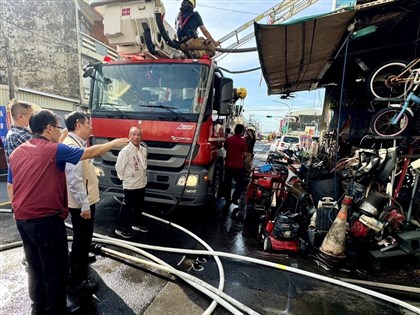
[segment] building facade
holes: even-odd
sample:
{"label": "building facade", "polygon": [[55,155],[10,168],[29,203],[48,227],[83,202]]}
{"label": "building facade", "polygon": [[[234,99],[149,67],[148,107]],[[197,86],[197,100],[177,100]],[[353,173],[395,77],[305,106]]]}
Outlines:
{"label": "building facade", "polygon": [[114,59],[118,58],[116,51],[94,38],[107,42],[103,34],[102,16],[90,8],[85,1],[80,0],[68,1],[44,1],[30,2],[22,0],[3,0],[0,9],[0,43],[0,105],[6,105],[11,98],[19,98],[59,112],[68,112],[81,107],[87,108],[88,93],[85,87],[87,82],[82,76],[84,63],[102,61],[104,56],[109,55]]}

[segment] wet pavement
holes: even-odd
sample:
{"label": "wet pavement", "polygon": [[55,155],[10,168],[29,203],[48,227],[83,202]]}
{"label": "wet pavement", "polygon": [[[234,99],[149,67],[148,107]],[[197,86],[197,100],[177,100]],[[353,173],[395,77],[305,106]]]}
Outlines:
{"label": "wet pavement", "polygon": [[[225,277],[224,292],[242,302],[261,314],[293,313],[298,314],[406,314],[399,308],[361,293],[318,281],[278,269],[265,267],[243,261],[221,258]],[[97,261],[91,265],[90,276],[99,283],[99,290],[94,296],[83,300],[83,314],[202,314],[212,300],[180,281],[152,267],[142,267],[132,262],[126,263],[121,259],[116,259],[106,255],[97,255]],[[217,213],[205,216],[190,213],[186,216],[178,215],[185,225],[194,225],[196,233],[203,234],[203,238],[210,243],[213,249],[234,253],[302,268],[301,261],[295,257],[284,254],[267,253],[252,247],[242,223],[230,222],[231,218],[223,213]],[[30,303],[27,292],[25,267],[21,264],[23,250],[20,247],[0,252],[1,266],[1,314],[30,314]],[[132,241],[155,246],[195,249],[203,249],[200,245],[175,227],[148,219],[149,233],[137,233]],[[166,262],[217,287],[220,280],[214,259],[207,257],[207,262],[193,265],[196,255],[173,254],[151,250],[147,250]],[[108,199],[99,206],[95,232],[114,237],[113,230],[119,204]],[[18,239],[10,214],[0,214],[2,244],[13,242]],[[227,223],[218,226],[209,222],[216,221],[214,216],[221,216]],[[225,309],[218,306],[213,314],[228,314]],[[129,252],[117,247],[105,245],[120,252]],[[215,245],[213,238],[218,240]]]}
{"label": "wet pavement", "polygon": [[[284,270],[292,267],[305,271],[311,271],[321,276],[332,275],[309,260],[296,255],[279,252],[264,252],[257,240],[255,226],[244,221],[231,218],[229,213],[223,209],[224,201],[220,200],[212,209],[178,209],[170,214],[164,215],[168,208],[148,204],[146,212],[167,221],[159,221],[149,217],[145,219],[150,231],[149,233],[136,232],[130,241],[134,243],[150,245],[155,247],[146,251],[179,270],[196,277],[216,287],[224,278],[224,292],[261,314],[415,314],[385,300],[373,298],[364,292],[356,291],[320,281],[310,277]],[[109,249],[135,256],[139,260],[145,256],[120,247],[106,244],[97,253],[97,261],[90,266],[90,277],[99,283],[99,290],[92,296],[82,297],[82,309],[76,314],[201,314],[211,305],[212,299],[190,286],[185,282],[153,266],[146,266],[125,258],[117,258],[105,252]],[[0,314],[30,314],[30,302],[27,292],[27,276],[24,267],[21,263],[23,252],[21,247],[0,251]],[[168,252],[155,250],[157,246],[198,250],[205,249],[189,232],[202,238],[215,251],[220,251],[280,264],[273,267],[248,262],[243,259],[220,258],[223,269],[222,278],[215,259],[210,256]],[[96,237],[101,241],[106,235],[121,241],[114,233],[116,219],[118,215],[119,205],[113,198],[102,199],[96,210],[95,229]],[[0,245],[10,244],[20,239],[10,213],[0,213]],[[399,298],[420,308],[419,297],[406,294]],[[228,314],[225,308],[218,305],[213,314]],[[1,208],[8,208],[3,199]],[[0,182],[2,195],[4,185]],[[402,285],[413,285],[410,283],[398,283]]]}

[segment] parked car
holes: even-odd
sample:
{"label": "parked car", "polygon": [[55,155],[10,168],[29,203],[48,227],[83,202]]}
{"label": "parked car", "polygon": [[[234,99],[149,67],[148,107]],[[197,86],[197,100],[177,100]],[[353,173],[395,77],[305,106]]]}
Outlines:
{"label": "parked car", "polygon": [[301,143],[300,136],[288,135],[284,135],[276,138],[274,142],[270,147],[270,151],[282,151],[287,149],[296,150],[300,150],[302,146],[301,147]]}

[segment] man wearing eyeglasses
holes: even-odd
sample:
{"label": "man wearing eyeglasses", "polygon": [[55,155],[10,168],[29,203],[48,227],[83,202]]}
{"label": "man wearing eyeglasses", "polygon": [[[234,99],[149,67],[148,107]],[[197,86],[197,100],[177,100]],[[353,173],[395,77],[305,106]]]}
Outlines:
{"label": "man wearing eyeglasses", "polygon": [[[90,159],[86,159],[76,164],[67,163],[65,168],[67,184],[68,203],[73,229],[73,239],[70,256],[70,265],[69,292],[80,293],[85,292],[90,293],[96,290],[99,285],[88,278],[88,264],[90,247],[93,234],[95,211],[95,205],[99,200],[99,192],[98,179],[96,175],[95,169]],[[65,123],[68,130],[68,134],[63,143],[73,147],[80,148],[86,147],[86,143],[92,133],[92,128],[89,119],[85,113],[79,111],[75,111],[65,116]]]}
{"label": "man wearing eyeglasses", "polygon": [[127,138],[116,139],[105,144],[92,146],[88,148],[74,148],[58,142],[63,128],[59,125],[59,119],[53,112],[44,109],[35,112],[30,119],[29,124],[33,134],[32,138],[14,150],[10,157],[10,165],[8,175],[8,188],[15,214],[16,225],[21,236],[25,253],[28,263],[29,287],[29,295],[32,301],[32,314],[42,314],[49,315],[66,313],[66,292],[68,273],[68,251],[66,230],[64,221],[68,215],[65,169],[66,163],[76,164],[80,161],[101,155],[115,147],[121,146],[129,142]]}
{"label": "man wearing eyeglasses", "polygon": [[[24,143],[30,139],[32,134],[30,130],[29,124],[29,120],[33,113],[33,109],[31,105],[24,101],[13,99],[9,104],[11,114],[13,118],[13,123],[11,127],[6,136],[5,148],[6,158],[7,164],[9,164],[9,158],[12,152],[20,145]],[[22,263],[26,268],[27,264],[26,258],[24,255],[22,259]],[[67,133],[62,133],[63,136]]]}

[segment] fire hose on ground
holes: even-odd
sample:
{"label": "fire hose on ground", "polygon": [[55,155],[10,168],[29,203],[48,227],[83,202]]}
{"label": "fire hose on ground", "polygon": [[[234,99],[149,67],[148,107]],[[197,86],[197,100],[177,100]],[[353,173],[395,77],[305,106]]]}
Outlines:
{"label": "fire hose on ground", "polygon": [[[255,264],[290,272],[350,289],[385,301],[394,304],[411,311],[420,314],[420,309],[410,304],[392,297],[349,283],[336,279],[320,275],[314,273],[280,264],[249,257],[229,253],[210,250],[196,250],[177,248],[170,248],[143,244],[120,240],[94,233],[94,242],[96,242],[118,246],[126,248],[150,258],[153,256],[146,252],[138,250],[141,248],[174,253],[190,254],[200,256],[206,255],[216,257],[222,257],[242,261],[250,262]],[[200,291],[211,297],[228,310],[234,314],[242,314],[239,310],[227,302],[228,301],[237,307],[245,311],[249,314],[258,314],[258,313],[212,286],[190,275],[175,269],[162,261],[158,264],[132,256],[121,253],[120,257],[128,258],[134,261],[158,268],[166,272],[172,273],[189,283],[194,283]],[[200,239],[191,232],[180,226],[174,223],[146,213],[142,213],[148,217],[181,230],[190,235],[194,235],[195,240]],[[0,246],[0,251],[16,247],[22,245],[21,241]],[[120,255],[117,251],[105,248],[101,248],[102,251],[111,255]],[[213,312],[207,309],[206,311]]]}

